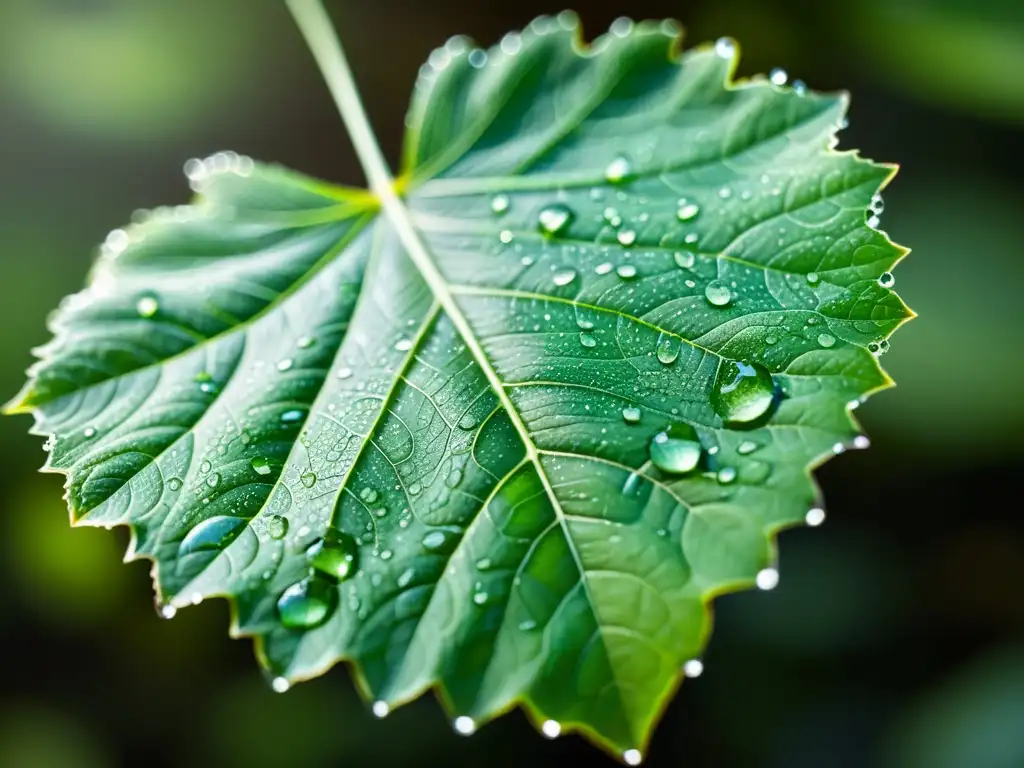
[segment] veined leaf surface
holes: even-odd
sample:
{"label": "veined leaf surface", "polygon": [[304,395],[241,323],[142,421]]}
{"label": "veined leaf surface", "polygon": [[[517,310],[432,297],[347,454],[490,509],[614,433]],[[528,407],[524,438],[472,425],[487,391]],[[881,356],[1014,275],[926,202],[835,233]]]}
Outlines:
{"label": "veined leaf surface", "polygon": [[349,659],[377,715],[436,686],[462,733],[520,703],[551,736],[574,728],[635,763],[686,662],[700,657],[710,631],[709,600],[725,591],[776,583],[774,533],[822,514],[809,468],[863,440],[849,411],[866,395],[890,384],[874,357],[910,312],[892,291],[889,271],[904,253],[866,219],[893,170],[832,149],[846,98],[779,87],[761,79],[733,85],[734,49],[728,40],[678,55],[675,25],[618,22],[589,48],[581,44],[574,16],[540,20],[485,52],[456,37],[432,55],[416,85],[399,188],[427,264],[418,266],[375,198],[225,153],[188,165],[198,200],[111,234],[86,290],[64,302],[24,392],[11,408],[36,413],[36,432],[52,437],[48,468],[66,473],[72,516],[79,524],[133,527],[132,556],[150,557],[164,613],[210,596],[233,601],[233,633],[257,638],[258,655],[280,689]]}

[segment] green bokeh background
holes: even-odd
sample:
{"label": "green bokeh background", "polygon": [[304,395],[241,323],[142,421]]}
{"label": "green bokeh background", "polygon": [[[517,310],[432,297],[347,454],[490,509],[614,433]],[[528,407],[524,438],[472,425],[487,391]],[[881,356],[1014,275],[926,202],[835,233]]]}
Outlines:
{"label": "green bokeh background", "polygon": [[[703,677],[683,685],[654,738],[650,765],[747,767],[1020,768],[1024,763],[1024,529],[1018,485],[1024,441],[1021,287],[1024,273],[1024,3],[1008,0],[692,0],[592,0],[575,3],[591,36],[622,14],[683,20],[690,44],[728,34],[742,42],[744,76],[781,66],[816,89],[850,89],[854,106],[839,145],[903,167],[887,194],[882,228],[915,251],[896,271],[898,290],[920,316],[897,334],[884,363],[899,384],[860,409],[874,448],[841,456],[818,473],[830,506],[826,526],[783,534],[779,588],[722,598]],[[316,766],[613,764],[575,737],[545,742],[515,712],[468,739],[456,737],[429,697],[377,722],[355,695],[342,667],[283,696],[270,693],[246,643],[227,639],[227,606],[216,600],[161,622],[152,609],[145,565],[121,565],[127,533],[68,528],[59,477],[34,473],[43,460],[40,439],[26,436],[27,418],[0,420],[0,640],[0,766]],[[185,202],[188,192],[179,168],[186,158],[229,148],[338,182],[361,184],[361,173],[312,61],[279,0],[0,0],[0,394],[16,393],[33,347],[48,339],[43,320],[61,297],[81,287],[98,243],[137,208]],[[561,4],[472,0],[329,0],[387,155],[397,159],[405,106],[418,66],[449,34],[466,33],[486,44]]]}

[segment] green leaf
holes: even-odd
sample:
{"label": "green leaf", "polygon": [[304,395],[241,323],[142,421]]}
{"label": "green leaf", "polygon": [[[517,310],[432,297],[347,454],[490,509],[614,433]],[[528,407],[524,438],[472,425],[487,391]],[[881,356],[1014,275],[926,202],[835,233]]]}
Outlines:
{"label": "green leaf", "polygon": [[[192,207],[160,214],[111,236],[87,291],[68,300],[14,410],[34,410],[37,433],[54,436],[48,468],[66,473],[73,517],[82,524],[132,526],[131,555],[153,558],[156,585],[165,613],[215,595],[232,599],[232,634],[256,637],[258,655],[279,690],[348,659],[378,716],[436,686],[461,733],[519,704],[551,735],[577,729],[631,763],[640,759],[658,714],[709,637],[711,598],[736,589],[776,584],[774,533],[822,515],[809,468],[863,439],[849,410],[889,382],[872,354],[910,314],[882,276],[906,253],[866,221],[867,209],[894,171],[832,149],[846,98],[729,79],[735,60],[728,40],[678,55],[675,25],[616,22],[609,34],[584,47],[573,15],[538,21],[485,53],[456,37],[432,55],[416,87],[408,123],[401,216],[378,214],[376,199],[223,153],[187,168],[200,195]],[[417,249],[406,252],[403,228],[411,220]]]}

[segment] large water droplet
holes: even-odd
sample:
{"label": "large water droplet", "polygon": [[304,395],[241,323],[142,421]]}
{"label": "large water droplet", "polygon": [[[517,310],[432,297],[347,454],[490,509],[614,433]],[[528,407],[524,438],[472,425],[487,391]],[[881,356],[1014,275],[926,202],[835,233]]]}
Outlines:
{"label": "large water droplet", "polygon": [[628,247],[634,244],[637,236],[635,230],[629,229],[619,230],[616,236],[617,241],[622,245]]}
{"label": "large water droplet", "polygon": [[689,251],[679,251],[674,254],[675,263],[681,268],[686,269],[692,268],[695,262],[695,255]]}
{"label": "large water droplet", "polygon": [[359,496],[361,500],[369,504],[375,503],[378,498],[378,492],[373,488],[368,486],[361,490]]}
{"label": "large water droplet", "polygon": [[269,460],[265,457],[257,456],[252,459],[250,463],[253,470],[260,476],[266,476],[272,473],[272,467]]}
{"label": "large water droplet", "polygon": [[636,749],[628,749],[623,754],[623,761],[630,766],[637,766],[641,764],[643,758],[641,752]]}
{"label": "large water droplet", "polygon": [[715,51],[718,56],[724,59],[730,59],[734,57],[736,46],[735,42],[733,39],[726,37],[720,37],[715,44]]}
{"label": "large water droplet", "polygon": [[708,302],[715,306],[725,306],[729,304],[732,298],[729,288],[722,282],[718,280],[713,280],[705,287],[705,296]]}
{"label": "large water droplet", "polygon": [[446,539],[444,532],[438,530],[434,530],[427,533],[422,540],[422,545],[429,550],[436,550],[444,546]]}
{"label": "large water droplet", "polygon": [[754,452],[759,446],[758,444],[752,441],[746,440],[740,443],[737,448],[737,453],[741,455],[748,455]]}
{"label": "large water droplet", "polygon": [[542,725],[542,732],[544,736],[550,739],[553,739],[559,736],[561,732],[561,726],[556,720],[546,720]]}
{"label": "large water droplet", "polygon": [[617,267],[616,272],[619,277],[623,279],[632,279],[636,277],[637,273],[637,269],[635,265],[631,264],[622,264]]}
{"label": "large water droplet", "polygon": [[316,484],[317,480],[317,476],[314,472],[311,471],[303,473],[300,477],[300,481],[303,486],[307,488],[312,488]]}
{"label": "large water droplet", "polygon": [[663,471],[674,474],[680,474],[692,471],[698,465],[702,451],[702,447],[696,432],[689,424],[677,423],[655,436],[650,443],[649,450],[650,459],[654,465]]}
{"label": "large water droplet", "polygon": [[470,735],[476,730],[476,725],[472,718],[465,716],[460,716],[455,719],[454,723],[454,727],[457,732],[462,735]]}
{"label": "large water droplet", "polygon": [[597,341],[593,334],[588,332],[581,332],[579,336],[581,345],[587,348],[593,348],[597,346]]}
{"label": "large water droplet", "polygon": [[773,402],[775,393],[774,383],[770,373],[761,364],[736,361],[722,361],[711,394],[711,402],[714,409],[725,422],[733,424],[743,424],[755,421],[767,413]]}
{"label": "large water droplet", "polygon": [[620,183],[626,180],[632,171],[632,167],[630,161],[624,156],[620,155],[613,159],[606,168],[605,173],[605,178],[612,183]]}
{"label": "large water droplet", "polygon": [[340,582],[350,577],[358,567],[358,545],[352,537],[334,529],[330,528],[324,537],[311,545],[306,552],[307,558],[311,566],[318,572],[332,581]]}
{"label": "large water droplet", "polygon": [[153,295],[147,295],[140,298],[137,303],[136,309],[140,317],[147,318],[151,318],[156,315],[159,309],[159,302]]}
{"label": "large water droplet", "polygon": [[717,474],[716,477],[719,483],[724,484],[729,484],[735,481],[737,477],[737,470],[733,467],[727,466],[720,469]]}
{"label": "large water droplet", "polygon": [[639,407],[632,406],[628,406],[623,408],[621,413],[624,421],[629,424],[637,423],[641,420],[642,412]]}
{"label": "large water droplet", "polygon": [[572,269],[563,269],[555,272],[552,279],[556,286],[562,287],[567,285],[574,281],[577,275],[576,271]]}
{"label": "large water droplet", "polygon": [[698,216],[700,212],[699,206],[693,203],[689,203],[684,199],[680,199],[676,215],[678,219],[684,222],[692,220]]}
{"label": "large water droplet", "polygon": [[788,80],[788,75],[786,71],[779,67],[775,67],[770,71],[769,76],[771,83],[777,86],[785,85]]}
{"label": "large water droplet", "polygon": [[268,534],[273,540],[281,540],[287,533],[289,525],[287,518],[274,514],[268,517],[266,525]]}
{"label": "large water droplet", "polygon": [[656,356],[660,362],[667,365],[673,363],[678,357],[680,351],[681,343],[680,338],[670,334],[662,333],[659,338],[656,348]]}
{"label": "large water droplet", "polygon": [[284,358],[277,363],[277,369],[282,372],[285,372],[291,369],[294,365],[294,360],[291,358]]}
{"label": "large water droplet", "polygon": [[246,525],[246,518],[228,516],[213,516],[201,522],[191,529],[181,542],[178,553],[179,557],[205,551],[219,551],[234,538],[235,534]]}
{"label": "large water droplet", "polygon": [[893,288],[895,281],[895,276],[890,272],[883,272],[878,279],[879,286],[886,288]]}
{"label": "large water droplet", "polygon": [[567,206],[563,204],[552,204],[542,208],[538,215],[538,226],[541,232],[547,235],[555,235],[565,230],[573,220],[574,214],[572,210]]}
{"label": "large water droplet", "polygon": [[277,603],[278,613],[282,624],[288,629],[312,629],[324,623],[334,611],[337,603],[337,591],[333,585],[324,579],[310,577],[290,586],[281,595]]}
{"label": "large water droplet", "polygon": [[835,344],[836,340],[833,336],[827,333],[818,334],[817,341],[819,345],[825,348],[830,348]]}

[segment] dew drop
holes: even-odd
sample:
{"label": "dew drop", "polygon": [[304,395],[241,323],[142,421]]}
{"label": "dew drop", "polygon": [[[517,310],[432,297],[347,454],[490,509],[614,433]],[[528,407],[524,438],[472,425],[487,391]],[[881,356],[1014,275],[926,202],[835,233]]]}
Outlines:
{"label": "dew drop", "polygon": [[818,273],[811,271],[806,276],[807,283],[811,285],[815,285],[819,283],[820,277]]}
{"label": "dew drop", "polygon": [[868,437],[864,435],[859,435],[854,438],[853,443],[853,447],[860,450],[866,449],[870,447],[870,441]]}
{"label": "dew drop", "polygon": [[281,622],[286,628],[308,630],[323,624],[333,612],[337,603],[337,591],[328,581],[314,576],[293,584],[282,593],[277,603],[277,609]]}
{"label": "dew drop", "polygon": [[689,424],[677,423],[654,436],[649,446],[649,455],[653,464],[663,471],[674,474],[680,474],[692,471],[698,464],[703,450],[696,432]]}
{"label": "dew drop", "polygon": [[159,309],[159,303],[157,299],[150,295],[140,297],[136,305],[136,310],[140,317],[147,318],[151,318],[155,316]]}
{"label": "dew drop", "polygon": [[484,605],[488,598],[488,593],[481,591],[474,593],[473,602],[477,605]]}
{"label": "dew drop", "polygon": [[723,361],[718,372],[711,395],[711,402],[715,411],[728,424],[746,424],[757,420],[767,413],[773,402],[775,393],[774,382],[768,370],[759,364],[736,361]]}
{"label": "dew drop", "polygon": [[617,229],[622,224],[622,220],[617,210],[613,207],[608,207],[604,209],[603,216],[605,221],[612,227]]}
{"label": "dew drop", "polygon": [[456,732],[462,735],[470,735],[476,730],[476,725],[472,718],[465,716],[461,716],[456,718],[453,725]]}
{"label": "dew drop", "polygon": [[378,718],[385,718],[390,712],[390,706],[384,701],[375,701],[372,706],[372,713]]}
{"label": "dew drop", "polygon": [[637,269],[635,265],[631,264],[624,264],[616,267],[616,272],[619,277],[623,279],[634,279],[637,275]]}
{"label": "dew drop", "polygon": [[177,608],[170,604],[165,604],[159,607],[159,614],[161,618],[166,619],[173,619],[177,612]]}
{"label": "dew drop", "polygon": [[692,659],[684,663],[683,671],[685,675],[690,678],[695,678],[700,676],[703,672],[704,666],[701,660],[697,659]]}
{"label": "dew drop", "polygon": [[575,280],[577,276],[577,272],[572,269],[563,269],[555,272],[552,279],[555,285],[561,287],[568,285]]}
{"label": "dew drop", "polygon": [[436,550],[444,546],[446,539],[444,532],[438,530],[434,530],[427,533],[422,540],[422,545],[429,550]]}
{"label": "dew drop", "polygon": [[819,526],[824,522],[826,515],[825,511],[820,508],[812,508],[807,513],[805,517],[805,521],[808,526],[815,527]]}
{"label": "dew drop", "polygon": [[499,233],[499,240],[504,244],[508,244],[512,242],[514,238],[512,231],[507,229],[503,230]]}
{"label": "dew drop", "polygon": [[777,86],[785,85],[788,80],[788,74],[784,69],[778,67],[771,69],[769,76],[771,83]]}
{"label": "dew drop", "polygon": [[656,348],[656,355],[658,360],[662,363],[668,365],[674,362],[678,357],[681,345],[681,340],[677,337],[673,335],[662,333],[659,338]]}
{"label": "dew drop", "polygon": [[693,220],[700,214],[700,208],[697,204],[686,202],[685,199],[679,201],[679,206],[676,213],[678,219],[684,222]]}
{"label": "dew drop", "polygon": [[199,523],[189,531],[180,544],[178,554],[179,558],[199,552],[210,551],[218,551],[224,548],[246,524],[246,518],[228,516],[213,516]]}
{"label": "dew drop", "polygon": [[817,340],[818,344],[824,348],[828,348],[832,347],[835,343],[836,339],[831,335],[826,333],[818,334]]}
{"label": "dew drop", "polygon": [[544,736],[550,739],[557,738],[561,732],[561,726],[557,721],[551,720],[546,720],[542,725],[541,729]]}
{"label": "dew drop", "polygon": [[639,407],[629,406],[622,409],[622,419],[628,424],[634,424],[640,422],[643,413]]}
{"label": "dew drop", "polygon": [[499,215],[505,213],[510,208],[510,198],[504,194],[498,194],[493,197],[490,205],[492,212]]}
{"label": "dew drop", "polygon": [[401,588],[407,587],[412,581],[415,575],[413,568],[407,568],[397,577],[397,585]]}
{"label": "dew drop", "polygon": [[599,275],[605,275],[610,273],[614,269],[614,265],[609,262],[605,262],[595,267],[595,273]]}
{"label": "dew drop", "polygon": [[182,480],[176,477],[171,477],[167,482],[167,486],[170,491],[175,492],[179,491],[183,486]]}
{"label": "dew drop", "polygon": [[267,476],[272,472],[272,468],[268,459],[262,456],[258,456],[253,458],[250,462],[252,468],[259,476]]}
{"label": "dew drop", "polygon": [[721,187],[718,192],[718,196],[722,199],[729,199],[732,195],[732,190],[728,187]]}
{"label": "dew drop", "polygon": [[891,272],[883,272],[878,279],[878,285],[884,288],[892,288],[895,282],[895,278]]}
{"label": "dew drop", "polygon": [[567,228],[574,218],[574,213],[569,207],[563,204],[552,204],[542,208],[538,215],[538,227],[542,233],[551,236],[561,233]]}
{"label": "dew drop", "polygon": [[735,41],[733,39],[726,37],[720,37],[715,44],[715,52],[720,58],[727,59],[732,59],[735,53],[736,47]]}
{"label": "dew drop", "polygon": [[274,514],[268,517],[266,526],[268,535],[275,540],[281,540],[287,533],[289,525],[287,518]]}
{"label": "dew drop", "polygon": [[285,372],[289,370],[293,367],[295,361],[291,358],[284,358],[277,363],[277,370],[281,372]]}
{"label": "dew drop", "polygon": [[623,754],[623,760],[627,765],[634,766],[640,765],[642,761],[642,753],[636,749],[628,749]]}
{"label": "dew drop", "polygon": [[405,352],[411,350],[414,342],[410,339],[406,339],[404,338],[399,340],[395,343],[394,348],[396,351]]}
{"label": "dew drop", "polygon": [[729,304],[732,298],[729,288],[722,282],[718,280],[713,280],[705,287],[705,296],[708,302],[715,306],[725,306]]}
{"label": "dew drop", "polygon": [[616,237],[617,241],[623,246],[628,247],[634,244],[637,236],[635,230],[628,229],[618,231]]}
{"label": "dew drop", "polygon": [[593,334],[588,332],[581,332],[579,335],[581,345],[587,348],[593,348],[597,346],[597,341]]}
{"label": "dew drop", "polygon": [[341,582],[352,576],[358,566],[358,545],[352,537],[331,527],[323,538],[313,543],[306,551],[306,556],[309,563],[316,571],[331,581],[336,582]]}
{"label": "dew drop", "polygon": [[221,480],[221,475],[218,473],[213,473],[206,479],[206,483],[209,487],[214,488],[218,486]]}
{"label": "dew drop", "polygon": [[353,370],[349,367],[341,367],[337,372],[337,378],[342,379],[346,379],[350,378],[353,374]]}
{"label": "dew drop", "polygon": [[317,475],[313,472],[304,472],[300,477],[300,481],[302,485],[306,488],[312,488],[316,484],[317,480]]}
{"label": "dew drop", "polygon": [[369,504],[375,503],[378,497],[378,493],[373,487],[364,487],[359,494],[361,500]]}
{"label": "dew drop", "polygon": [[277,676],[273,679],[271,685],[274,692],[279,693],[286,693],[290,688],[290,684],[286,677]]}
{"label": "dew drop", "polygon": [[674,261],[680,268],[687,269],[692,268],[695,262],[695,255],[689,251],[679,251],[674,254]]}
{"label": "dew drop", "polygon": [[737,453],[741,455],[748,455],[754,452],[759,447],[757,443],[747,440],[741,442],[737,448]]}
{"label": "dew drop", "polygon": [[737,471],[734,467],[726,466],[719,470],[716,476],[717,479],[720,484],[729,484],[735,481],[737,476]]}
{"label": "dew drop", "polygon": [[298,340],[297,345],[300,349],[308,349],[312,347],[316,344],[315,338],[308,336],[303,336]]}
{"label": "dew drop", "polygon": [[537,627],[536,621],[529,619],[522,621],[518,624],[518,629],[521,631],[531,631]]}
{"label": "dew drop", "polygon": [[631,162],[624,156],[620,155],[613,159],[607,166],[605,170],[605,178],[611,183],[620,183],[627,179],[632,170]]}
{"label": "dew drop", "polygon": [[759,589],[766,591],[774,589],[779,582],[779,572],[774,568],[765,568],[758,572],[756,576],[756,584]]}

